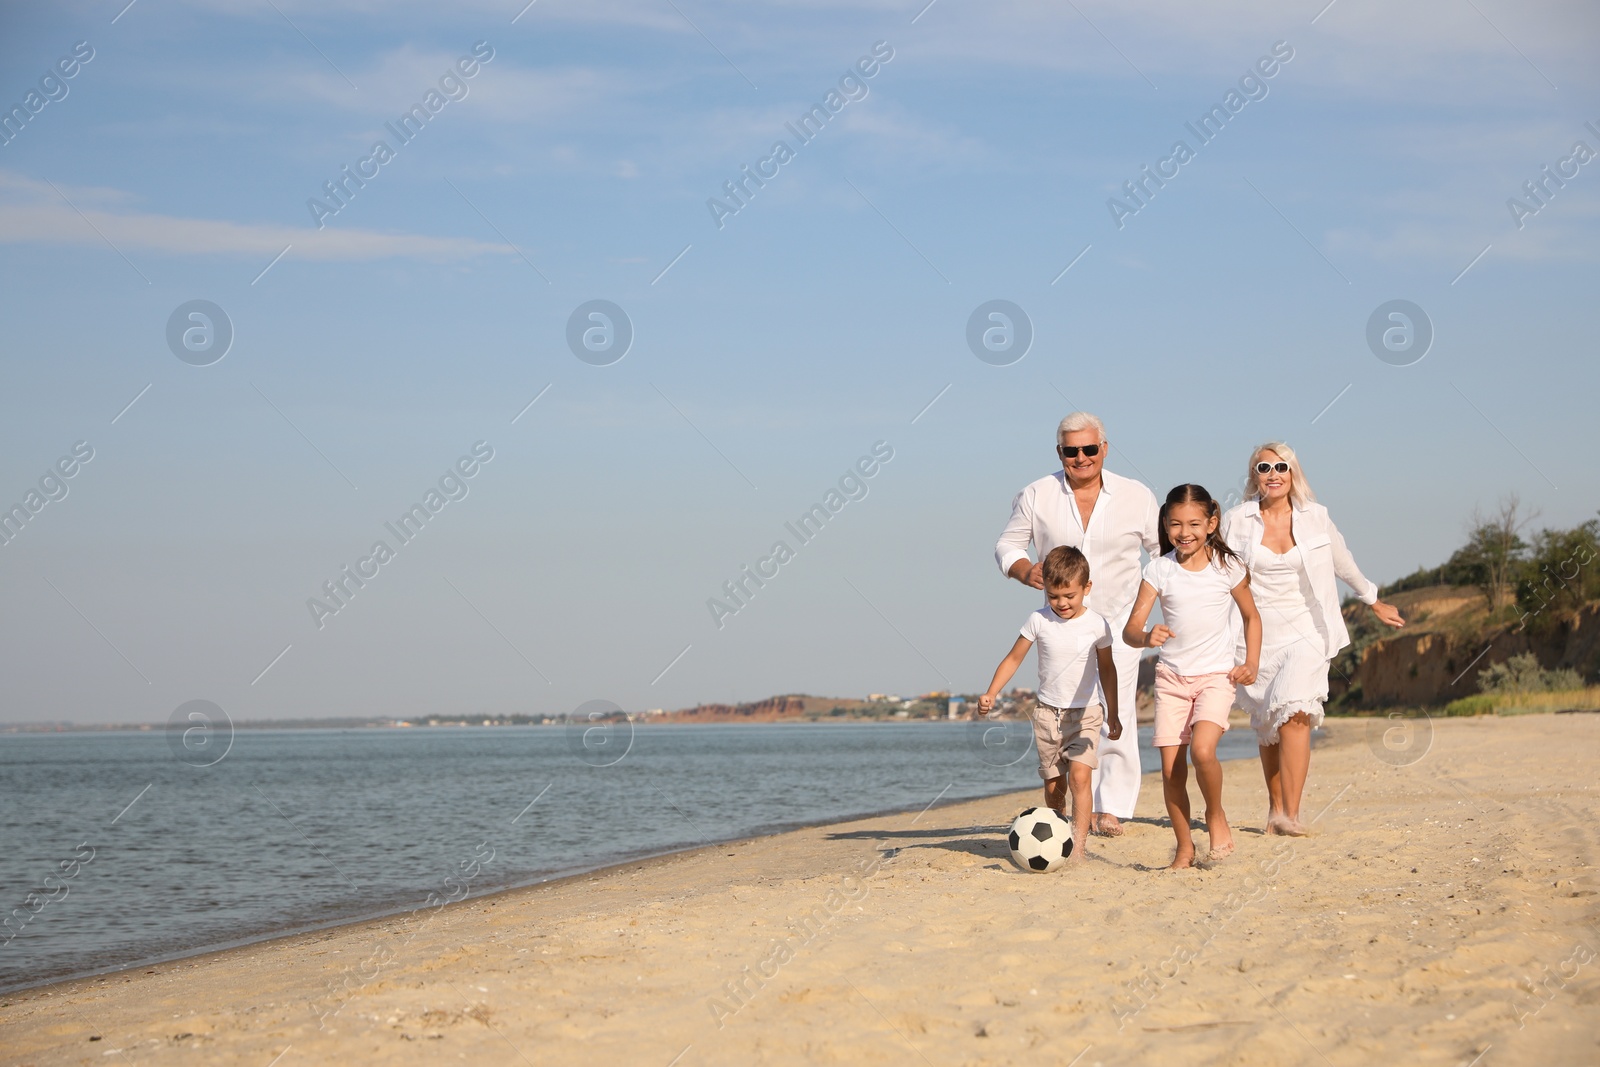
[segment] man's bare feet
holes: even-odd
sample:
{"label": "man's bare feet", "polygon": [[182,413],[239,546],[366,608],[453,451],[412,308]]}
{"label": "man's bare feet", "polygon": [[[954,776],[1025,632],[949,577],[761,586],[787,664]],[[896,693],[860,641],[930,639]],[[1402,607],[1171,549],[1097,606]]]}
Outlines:
{"label": "man's bare feet", "polygon": [[1124,830],[1117,817],[1108,813],[1094,813],[1093,818],[1093,831],[1101,836],[1112,837],[1124,836]]}

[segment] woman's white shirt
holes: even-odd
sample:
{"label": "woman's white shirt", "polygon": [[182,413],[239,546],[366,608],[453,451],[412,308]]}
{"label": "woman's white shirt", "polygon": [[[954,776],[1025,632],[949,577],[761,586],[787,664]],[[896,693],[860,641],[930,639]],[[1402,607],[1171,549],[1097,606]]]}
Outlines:
{"label": "woman's white shirt", "polygon": [[[1363,603],[1372,604],[1378,600],[1378,586],[1360,572],[1340,533],[1323,505],[1309,501],[1291,508],[1291,528],[1295,545],[1290,551],[1299,555],[1307,575],[1314,602],[1311,606],[1313,613],[1321,622],[1319,629],[1326,642],[1326,656],[1330,660],[1351,641],[1342,616],[1337,581],[1342,579]],[[1261,544],[1265,526],[1260,514],[1260,501],[1250,500],[1229,510],[1222,518],[1219,532],[1227,544],[1251,567],[1260,552],[1269,552]],[[1264,631],[1273,626],[1273,620],[1263,613],[1264,644],[1280,643]]]}

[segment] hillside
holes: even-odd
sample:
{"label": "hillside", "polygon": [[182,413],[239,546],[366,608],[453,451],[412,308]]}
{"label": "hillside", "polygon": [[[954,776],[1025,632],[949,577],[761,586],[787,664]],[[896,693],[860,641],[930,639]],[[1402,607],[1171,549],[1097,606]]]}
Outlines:
{"label": "hillside", "polygon": [[1344,614],[1354,642],[1335,662],[1330,675],[1330,695],[1335,705],[1350,708],[1441,705],[1479,692],[1477,677],[1485,668],[1531,652],[1545,669],[1573,669],[1589,684],[1600,674],[1600,600],[1592,600],[1573,610],[1543,612],[1523,625],[1520,613],[1504,612],[1492,617],[1483,591],[1473,586],[1439,585],[1384,594],[1408,620],[1405,629],[1393,632],[1376,621],[1364,604],[1347,603]]}

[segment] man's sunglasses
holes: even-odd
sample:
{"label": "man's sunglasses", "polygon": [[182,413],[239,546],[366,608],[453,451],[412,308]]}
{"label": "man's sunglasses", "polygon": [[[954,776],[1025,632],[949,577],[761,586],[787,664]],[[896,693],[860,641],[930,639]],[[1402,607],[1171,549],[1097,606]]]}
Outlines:
{"label": "man's sunglasses", "polygon": [[1255,463],[1255,470],[1258,475],[1264,475],[1270,472],[1275,472],[1281,474],[1287,473],[1291,470],[1288,462],[1280,461],[1274,463],[1263,461]]}
{"label": "man's sunglasses", "polygon": [[1077,458],[1080,452],[1085,456],[1091,458],[1099,454],[1102,446],[1098,443],[1082,446],[1058,446],[1059,453],[1065,458],[1070,459]]}

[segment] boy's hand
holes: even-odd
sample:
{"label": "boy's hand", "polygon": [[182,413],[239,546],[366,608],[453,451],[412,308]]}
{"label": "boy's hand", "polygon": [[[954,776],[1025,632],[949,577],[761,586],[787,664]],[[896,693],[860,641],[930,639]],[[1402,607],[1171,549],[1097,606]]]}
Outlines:
{"label": "boy's hand", "polygon": [[986,715],[993,709],[995,702],[994,695],[985,694],[979,697],[978,703],[979,709],[981,714]]}
{"label": "boy's hand", "polygon": [[1147,647],[1159,648],[1173,636],[1171,631],[1165,624],[1158,624],[1147,634],[1146,643]]}
{"label": "boy's hand", "polygon": [[1118,716],[1113,715],[1109,720],[1108,729],[1108,736],[1111,741],[1119,740],[1122,734],[1122,725]]}
{"label": "boy's hand", "polygon": [[1236,684],[1249,685],[1256,681],[1257,668],[1249,664],[1244,664],[1235,667],[1229,672],[1228,679]]}

